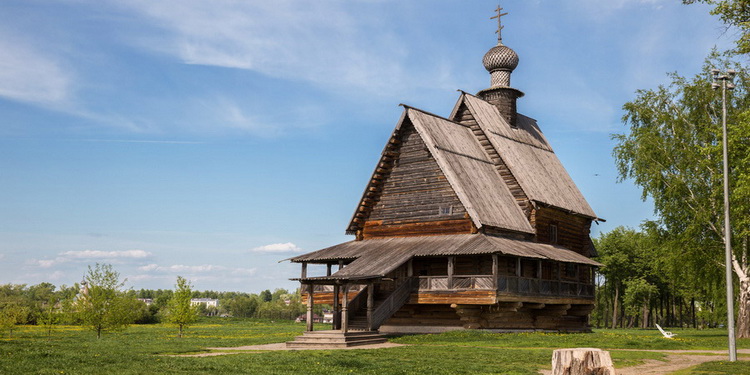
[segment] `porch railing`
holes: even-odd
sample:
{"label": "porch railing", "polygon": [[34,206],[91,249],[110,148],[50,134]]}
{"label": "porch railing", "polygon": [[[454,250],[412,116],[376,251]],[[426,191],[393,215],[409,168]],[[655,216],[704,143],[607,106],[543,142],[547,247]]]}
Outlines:
{"label": "porch railing", "polygon": [[498,279],[497,289],[499,293],[533,295],[552,296],[590,297],[594,297],[594,285],[582,283],[574,282],[528,278],[509,276],[499,276]]}
{"label": "porch railing", "polygon": [[590,284],[562,281],[510,276],[499,276],[495,285],[492,275],[458,275],[452,277],[452,285],[449,285],[449,278],[445,276],[419,276],[419,290],[496,290],[500,293],[551,296],[571,296],[594,297],[594,286]]}

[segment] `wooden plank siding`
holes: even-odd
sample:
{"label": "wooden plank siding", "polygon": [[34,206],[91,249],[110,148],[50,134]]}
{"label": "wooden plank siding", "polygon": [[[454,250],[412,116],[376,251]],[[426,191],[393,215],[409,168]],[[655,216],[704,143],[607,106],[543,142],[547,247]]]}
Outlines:
{"label": "wooden plank siding", "polygon": [[447,290],[445,291],[420,291],[412,294],[408,303],[415,304],[465,304],[488,305],[497,303],[497,292],[493,290]]}
{"label": "wooden plank siding", "polygon": [[435,235],[466,234],[475,233],[476,229],[473,224],[469,219],[458,219],[456,220],[441,220],[433,221],[408,223],[398,222],[387,223],[383,221],[366,221],[361,237],[365,240],[392,237],[422,236]]}
{"label": "wooden plank siding", "polygon": [[[333,305],[334,297],[334,292],[327,292],[315,291],[313,298],[313,304],[322,304]],[[355,298],[360,291],[352,291],[347,294],[350,301]],[[307,303],[307,293],[303,293],[301,301],[302,305]],[[342,297],[343,293],[340,292],[339,296]]]}

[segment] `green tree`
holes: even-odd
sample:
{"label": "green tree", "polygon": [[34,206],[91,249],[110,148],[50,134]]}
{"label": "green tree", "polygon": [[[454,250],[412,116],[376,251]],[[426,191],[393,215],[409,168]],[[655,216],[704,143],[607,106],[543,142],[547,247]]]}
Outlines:
{"label": "green tree", "polygon": [[259,295],[262,301],[265,302],[270,302],[273,300],[273,296],[269,289],[262,291]]}
{"label": "green tree", "polygon": [[253,317],[255,314],[259,304],[257,297],[253,297],[245,295],[241,295],[234,298],[228,302],[228,308],[230,313],[235,317],[242,317],[246,318]]}
{"label": "green tree", "polygon": [[[628,279],[625,283],[626,286],[623,300],[627,312],[632,316],[637,316],[640,312],[641,316],[641,328],[647,328],[649,321],[649,306],[653,298],[658,292],[657,287],[641,277]],[[632,327],[632,320],[628,327]]]}
{"label": "green tree", "polygon": [[179,330],[178,337],[182,337],[183,333],[183,329],[187,327],[196,321],[198,316],[198,311],[196,306],[192,306],[190,302],[192,294],[191,285],[185,278],[178,276],[174,292],[167,306],[167,321],[178,326]]}
{"label": "green tree", "polygon": [[710,13],[714,15],[718,15],[728,28],[736,28],[740,38],[736,41],[737,47],[737,52],[745,54],[750,53],[750,1],[746,0],[683,0],[683,3],[690,4],[698,2],[705,3],[715,6]]}
{"label": "green tree", "polygon": [[46,301],[39,303],[38,307],[39,315],[36,323],[41,323],[46,329],[48,334],[48,338],[50,338],[54,325],[60,322],[62,315],[61,305],[58,298],[53,295],[49,295]]}
{"label": "green tree", "polygon": [[80,320],[97,334],[97,338],[101,338],[102,331],[117,331],[125,329],[134,319],[133,313],[138,301],[128,296],[122,289],[125,283],[119,281],[119,273],[114,270],[111,265],[97,263],[94,268],[88,266],[88,272],[85,278],[85,284],[72,307]]}
{"label": "green tree", "polygon": [[681,253],[674,261],[693,271],[692,277],[705,280],[715,277],[724,266],[724,256],[721,124],[721,96],[711,89],[710,70],[734,68],[740,72],[735,80],[736,88],[728,96],[729,149],[731,170],[730,179],[734,252],[731,266],[740,282],[738,329],[738,337],[750,337],[750,261],[747,242],[750,237],[750,172],[750,99],[746,69],[714,53],[707,59],[703,73],[689,79],[672,73],[672,84],[652,90],[638,90],[636,99],[624,105],[625,114],[623,120],[629,127],[629,133],[613,135],[618,144],[613,151],[621,179],[631,179],[642,188],[643,197],[651,197],[661,226]]}
{"label": "green tree", "polygon": [[17,324],[24,323],[28,314],[26,307],[21,304],[19,300],[7,300],[3,301],[0,301],[0,329],[7,330],[12,338],[13,330]]}

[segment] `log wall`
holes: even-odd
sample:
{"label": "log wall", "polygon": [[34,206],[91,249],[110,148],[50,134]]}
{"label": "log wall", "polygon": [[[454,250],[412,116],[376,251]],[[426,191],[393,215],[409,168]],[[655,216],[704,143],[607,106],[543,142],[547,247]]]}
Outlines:
{"label": "log wall", "polygon": [[[382,186],[378,201],[374,206],[365,225],[363,233],[365,238],[392,235],[396,233],[403,235],[412,235],[421,229],[425,229],[425,234],[448,233],[471,233],[471,222],[465,218],[466,212],[462,204],[414,127],[406,122],[402,128],[397,156],[389,173]],[[418,222],[441,222],[437,225],[409,226],[403,225]],[[383,228],[391,227],[389,232]]]}
{"label": "log wall", "polygon": [[383,324],[390,326],[389,331],[394,327],[403,326],[460,327],[469,329],[528,330],[548,330],[577,332],[590,330],[587,321],[587,316],[594,304],[577,305],[565,304],[555,304],[547,305],[538,303],[504,302],[482,306],[476,305],[438,304],[430,305],[414,304],[410,302],[399,310]]}
{"label": "log wall", "polygon": [[558,209],[547,207],[539,207],[532,211],[531,222],[536,231],[536,241],[544,243],[551,243],[550,234],[550,225],[553,224],[557,225],[557,244],[576,252],[587,256],[590,231],[591,220],[583,217],[567,213]]}

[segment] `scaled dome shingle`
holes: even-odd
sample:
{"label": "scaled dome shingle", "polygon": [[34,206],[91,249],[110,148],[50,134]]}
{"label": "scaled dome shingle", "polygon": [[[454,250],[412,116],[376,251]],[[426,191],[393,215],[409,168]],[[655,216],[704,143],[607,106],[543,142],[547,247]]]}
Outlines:
{"label": "scaled dome shingle", "polygon": [[501,70],[513,71],[517,66],[519,62],[519,58],[515,51],[505,45],[499,44],[489,50],[483,57],[483,64],[486,70],[490,72]]}

